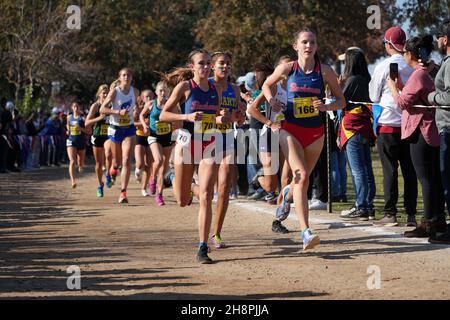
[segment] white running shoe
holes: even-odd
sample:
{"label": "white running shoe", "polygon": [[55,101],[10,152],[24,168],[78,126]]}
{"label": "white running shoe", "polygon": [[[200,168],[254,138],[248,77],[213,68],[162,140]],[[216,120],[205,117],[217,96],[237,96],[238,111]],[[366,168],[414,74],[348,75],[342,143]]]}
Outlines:
{"label": "white running shoe", "polygon": [[281,221],[285,220],[289,215],[291,208],[291,203],[287,200],[287,196],[289,192],[290,186],[291,185],[288,185],[283,188],[282,193],[282,200],[281,204],[277,207],[276,212],[276,218]]}
{"label": "white running shoe", "polygon": [[138,183],[141,183],[142,177],[142,172],[141,170],[136,168],[135,171],[135,177]]}
{"label": "white running shoe", "polygon": [[322,201],[317,199],[313,199],[309,204],[309,210],[326,210],[327,208],[327,203],[322,202]]}
{"label": "white running shoe", "polygon": [[313,248],[319,244],[320,244],[320,240],[319,236],[315,235],[314,236],[309,228],[302,232],[301,231],[301,236],[303,243],[303,250],[313,249]]}
{"label": "white running shoe", "polygon": [[147,189],[143,189],[142,191],[141,189],[142,196],[145,197],[149,197],[150,195],[149,190]]}

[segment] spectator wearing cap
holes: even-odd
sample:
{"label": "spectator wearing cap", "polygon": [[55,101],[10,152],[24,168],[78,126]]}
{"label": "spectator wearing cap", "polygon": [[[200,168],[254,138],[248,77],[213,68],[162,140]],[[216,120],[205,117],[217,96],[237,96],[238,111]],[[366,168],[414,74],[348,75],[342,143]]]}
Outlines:
{"label": "spectator wearing cap", "polygon": [[398,225],[396,217],[397,213],[398,191],[398,166],[400,165],[404,181],[404,206],[407,214],[412,222],[416,213],[417,201],[417,179],[410,155],[410,145],[408,140],[401,140],[401,127],[402,111],[397,105],[387,84],[390,71],[390,65],[395,63],[398,67],[398,75],[401,79],[402,83],[406,83],[413,71],[411,67],[407,65],[403,56],[404,47],[406,42],[406,34],[400,27],[391,27],[385,33],[383,42],[386,52],[390,56],[378,64],[375,69],[369,84],[369,88],[370,100],[374,103],[379,104],[382,108],[382,112],[378,121],[377,132],[378,136],[377,145],[383,171],[383,175],[384,197],[385,203],[383,211],[384,217],[376,224],[388,226]]}
{"label": "spectator wearing cap", "polygon": [[[442,24],[436,35],[439,52],[445,56],[435,79],[435,90],[428,95],[428,100],[432,105],[443,106],[450,106],[450,18]],[[435,118],[440,136],[440,160],[441,180],[444,190],[444,197],[447,205],[447,209],[450,214],[450,109],[437,109]],[[450,244],[450,225],[447,225],[447,231],[442,234],[438,234],[430,238],[428,242],[435,243]]]}

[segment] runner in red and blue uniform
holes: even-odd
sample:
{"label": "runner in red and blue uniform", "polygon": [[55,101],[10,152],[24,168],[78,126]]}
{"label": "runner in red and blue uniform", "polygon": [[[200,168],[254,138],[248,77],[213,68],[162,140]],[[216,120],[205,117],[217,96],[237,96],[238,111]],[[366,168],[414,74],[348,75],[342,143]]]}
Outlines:
{"label": "runner in red and blue uniform", "polygon": [[[309,182],[309,177],[321,153],[324,142],[324,126],[319,112],[337,110],[345,107],[345,100],[338,82],[337,76],[333,69],[327,65],[321,64],[317,56],[317,38],[315,32],[310,29],[304,29],[296,32],[293,47],[298,52],[298,59],[293,62],[279,65],[263,85],[263,92],[272,109],[276,112],[282,109],[282,105],[276,100],[270,88],[283,78],[287,76],[287,91],[288,99],[284,114],[286,119],[281,123],[280,138],[280,145],[293,174],[293,180],[291,184],[295,206],[299,218],[304,250],[313,248],[320,243],[319,237],[310,231],[308,219],[309,215],[307,193]],[[337,99],[333,103],[324,105],[325,85],[328,85],[333,95]]]}
{"label": "runner in red and blue uniform", "polygon": [[[175,174],[173,185],[175,196],[179,205],[183,207],[189,204],[192,200],[192,192],[198,194],[200,204],[198,224],[200,241],[197,258],[200,263],[210,263],[213,261],[208,256],[208,240],[212,217],[212,202],[214,191],[214,185],[217,178],[218,165],[213,154],[215,147],[215,140],[206,141],[208,132],[215,132],[216,124],[227,123],[231,118],[224,112],[220,110],[222,92],[207,80],[211,70],[211,55],[205,50],[201,49],[192,51],[188,58],[188,65],[191,79],[181,82],[175,87],[160,116],[160,121],[167,122],[183,121],[183,130],[179,135],[175,149]],[[192,156],[200,161],[198,166],[199,186],[193,186],[192,182],[195,166]],[[181,108],[181,113],[176,112],[178,103]]]}

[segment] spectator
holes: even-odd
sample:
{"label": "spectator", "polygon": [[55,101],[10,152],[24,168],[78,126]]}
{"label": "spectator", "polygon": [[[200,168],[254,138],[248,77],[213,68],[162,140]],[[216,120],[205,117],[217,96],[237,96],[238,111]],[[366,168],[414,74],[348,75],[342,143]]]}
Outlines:
{"label": "spectator", "polygon": [[364,54],[360,48],[352,47],[347,50],[345,54],[345,68],[343,77],[340,82],[344,84],[343,92],[347,103],[346,107],[342,112],[342,118],[339,130],[339,146],[342,150],[345,149],[347,158],[351,172],[356,196],[356,203],[351,209],[342,211],[341,217],[366,221],[369,220],[374,220],[375,215],[373,203],[376,191],[375,182],[372,165],[371,152],[370,148],[375,145],[375,136],[372,127],[372,114],[370,109],[364,103],[370,103],[368,86],[371,79],[368,71],[367,64]]}
{"label": "spectator", "polygon": [[[441,106],[448,106],[447,109],[438,109],[436,112],[436,119],[437,125],[440,135],[440,162],[441,178],[444,190],[444,197],[447,205],[447,209],[450,214],[450,109],[448,109],[450,105],[450,24],[450,20],[445,20],[436,36],[438,41],[438,46],[439,52],[445,56],[440,69],[436,77],[435,82],[436,90],[428,95],[428,99],[431,104]],[[434,243],[450,244],[450,223],[445,233],[430,237],[429,242]]]}
{"label": "spectator", "polygon": [[424,207],[424,216],[420,225],[414,230],[405,232],[405,237],[432,237],[438,232],[445,232],[446,228],[444,209],[444,201],[439,169],[439,148],[440,140],[435,119],[435,109],[413,107],[417,105],[428,105],[428,94],[434,91],[435,87],[432,78],[421,67],[418,60],[421,55],[421,50],[425,50],[429,56],[433,49],[433,39],[431,35],[422,37],[413,37],[407,41],[404,54],[405,60],[414,70],[404,88],[400,79],[394,80],[389,77],[387,82],[396,104],[403,110],[402,117],[402,129],[401,138],[409,140],[410,144],[410,152],[414,167],[422,187]]}
{"label": "spectator", "polygon": [[28,133],[30,146],[30,150],[29,155],[27,161],[27,168],[39,168],[39,160],[40,140],[38,134],[40,129],[40,125],[38,119],[38,112],[32,111],[26,122],[27,129]]}
{"label": "spectator", "polygon": [[416,213],[417,201],[417,177],[411,159],[409,141],[401,139],[401,111],[394,100],[387,84],[387,79],[390,72],[390,64],[394,63],[398,65],[398,73],[403,83],[406,83],[413,70],[406,63],[402,55],[406,39],[406,35],[402,29],[398,27],[392,27],[386,31],[384,38],[384,43],[385,49],[389,57],[377,65],[374,71],[369,87],[370,98],[372,102],[379,104],[383,109],[378,121],[377,131],[378,137],[377,144],[383,171],[383,180],[385,205],[383,211],[385,217],[378,222],[382,225],[396,225],[398,194],[398,165],[400,164],[404,181],[404,206],[411,222]]}
{"label": "spectator", "polygon": [[5,108],[3,108],[3,103],[0,104],[0,174],[8,172],[6,171],[8,155],[10,148],[10,144],[8,138],[9,132],[9,128],[11,124],[12,120],[12,114],[10,110],[14,109],[14,105],[10,100],[6,104]]}

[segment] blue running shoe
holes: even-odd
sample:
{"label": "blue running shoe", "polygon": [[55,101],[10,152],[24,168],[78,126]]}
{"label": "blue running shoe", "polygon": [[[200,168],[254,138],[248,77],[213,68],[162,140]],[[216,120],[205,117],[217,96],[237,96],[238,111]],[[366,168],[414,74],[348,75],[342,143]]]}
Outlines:
{"label": "blue running shoe", "polygon": [[110,188],[113,186],[113,182],[111,178],[111,176],[107,175],[106,178],[106,185],[109,189]]}
{"label": "blue running shoe", "polygon": [[97,189],[97,197],[101,198],[102,197],[104,196],[103,188],[103,184],[101,187],[100,185]]}
{"label": "blue running shoe", "polygon": [[282,203],[277,207],[276,212],[276,219],[280,221],[286,220],[290,213],[291,205],[290,207],[291,202],[287,201],[287,196],[289,192],[290,185],[288,185],[283,188],[282,193]]}

